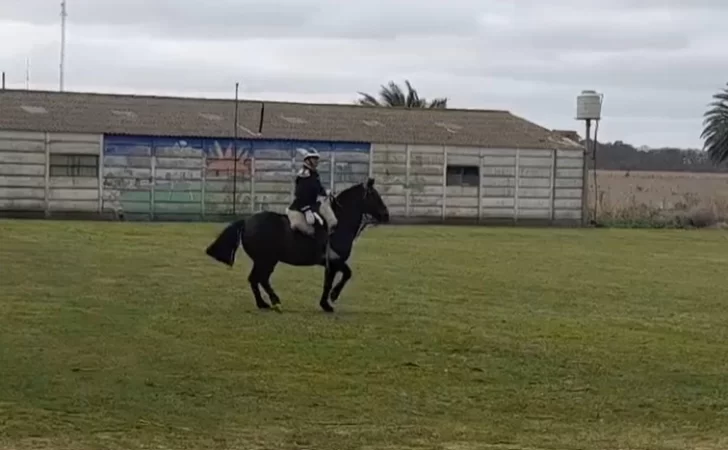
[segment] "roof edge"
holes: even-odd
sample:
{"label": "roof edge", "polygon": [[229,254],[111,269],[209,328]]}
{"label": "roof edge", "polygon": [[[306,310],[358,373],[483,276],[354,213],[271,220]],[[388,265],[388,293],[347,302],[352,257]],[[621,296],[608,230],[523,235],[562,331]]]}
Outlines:
{"label": "roof edge", "polygon": [[[109,93],[89,91],[63,91],[49,90],[19,89],[0,89],[0,96],[4,93],[27,94],[42,94],[59,96],[69,96],[82,95],[98,97],[125,98],[168,100],[222,102],[234,102],[235,98],[217,97],[204,97],[182,96],[147,94],[135,94]],[[352,108],[367,109],[381,109],[381,106],[360,105],[355,103],[330,103],[308,102],[298,102],[249,98],[242,98],[238,100],[241,103],[260,103],[286,105]],[[508,114],[514,115],[509,111],[501,109],[459,108],[430,109],[428,108],[389,108],[393,110],[422,111],[442,113],[447,112],[493,113]],[[525,120],[520,117],[516,116],[520,119]]]}

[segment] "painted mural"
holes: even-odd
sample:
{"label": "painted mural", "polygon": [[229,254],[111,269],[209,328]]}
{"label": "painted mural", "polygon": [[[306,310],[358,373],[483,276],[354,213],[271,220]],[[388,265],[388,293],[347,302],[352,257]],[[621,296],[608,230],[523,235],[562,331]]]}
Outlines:
{"label": "painted mural", "polygon": [[132,218],[178,218],[182,219],[213,218],[217,216],[242,215],[262,210],[283,211],[292,199],[294,175],[302,161],[295,149],[303,146],[316,148],[321,154],[320,172],[323,184],[335,192],[366,179],[369,172],[370,144],[303,141],[209,139],[183,139],[122,136],[105,136],[103,170],[103,207],[105,211]]}
{"label": "painted mural", "polygon": [[[218,176],[231,175],[236,172],[240,176],[251,176],[252,159],[250,153],[247,149],[238,150],[234,142],[230,141],[225,144],[218,141],[213,141],[210,151],[206,155],[205,169],[207,176]],[[238,155],[236,160],[236,150]]]}

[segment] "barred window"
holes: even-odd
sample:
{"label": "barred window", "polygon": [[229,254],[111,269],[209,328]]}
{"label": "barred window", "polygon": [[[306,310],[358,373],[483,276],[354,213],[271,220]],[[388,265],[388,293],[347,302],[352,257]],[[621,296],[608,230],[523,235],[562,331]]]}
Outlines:
{"label": "barred window", "polygon": [[99,155],[73,154],[50,154],[50,176],[55,177],[89,177],[98,178],[98,171]]}

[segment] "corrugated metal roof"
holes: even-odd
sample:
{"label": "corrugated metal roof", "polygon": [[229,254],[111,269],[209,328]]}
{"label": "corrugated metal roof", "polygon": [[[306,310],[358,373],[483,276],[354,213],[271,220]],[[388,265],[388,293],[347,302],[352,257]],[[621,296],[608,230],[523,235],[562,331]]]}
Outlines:
{"label": "corrugated metal roof", "polygon": [[[245,138],[317,140],[469,146],[490,148],[577,149],[581,147],[549,130],[505,111],[494,110],[430,109],[407,109],[328,104],[310,104],[245,100],[239,102],[238,137]],[[195,137],[234,137],[235,100],[83,93],[16,90],[0,90],[0,129],[6,130]]]}

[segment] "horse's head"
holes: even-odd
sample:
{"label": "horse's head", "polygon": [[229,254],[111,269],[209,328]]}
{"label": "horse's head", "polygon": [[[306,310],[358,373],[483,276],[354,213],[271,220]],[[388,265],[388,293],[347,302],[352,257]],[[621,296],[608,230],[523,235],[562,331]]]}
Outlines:
{"label": "horse's head", "polygon": [[363,212],[373,218],[378,222],[383,223],[389,222],[389,211],[379,193],[374,186],[375,182],[374,178],[369,178],[366,183],[362,183],[364,191],[363,200],[364,203],[363,208]]}
{"label": "horse's head", "polygon": [[358,227],[362,215],[371,217],[375,221],[381,223],[387,223],[389,220],[389,212],[379,193],[374,187],[374,179],[370,178],[365,182],[353,185],[339,193],[335,198],[332,205],[340,221],[344,220],[348,221],[351,214],[359,215],[356,219]]}

